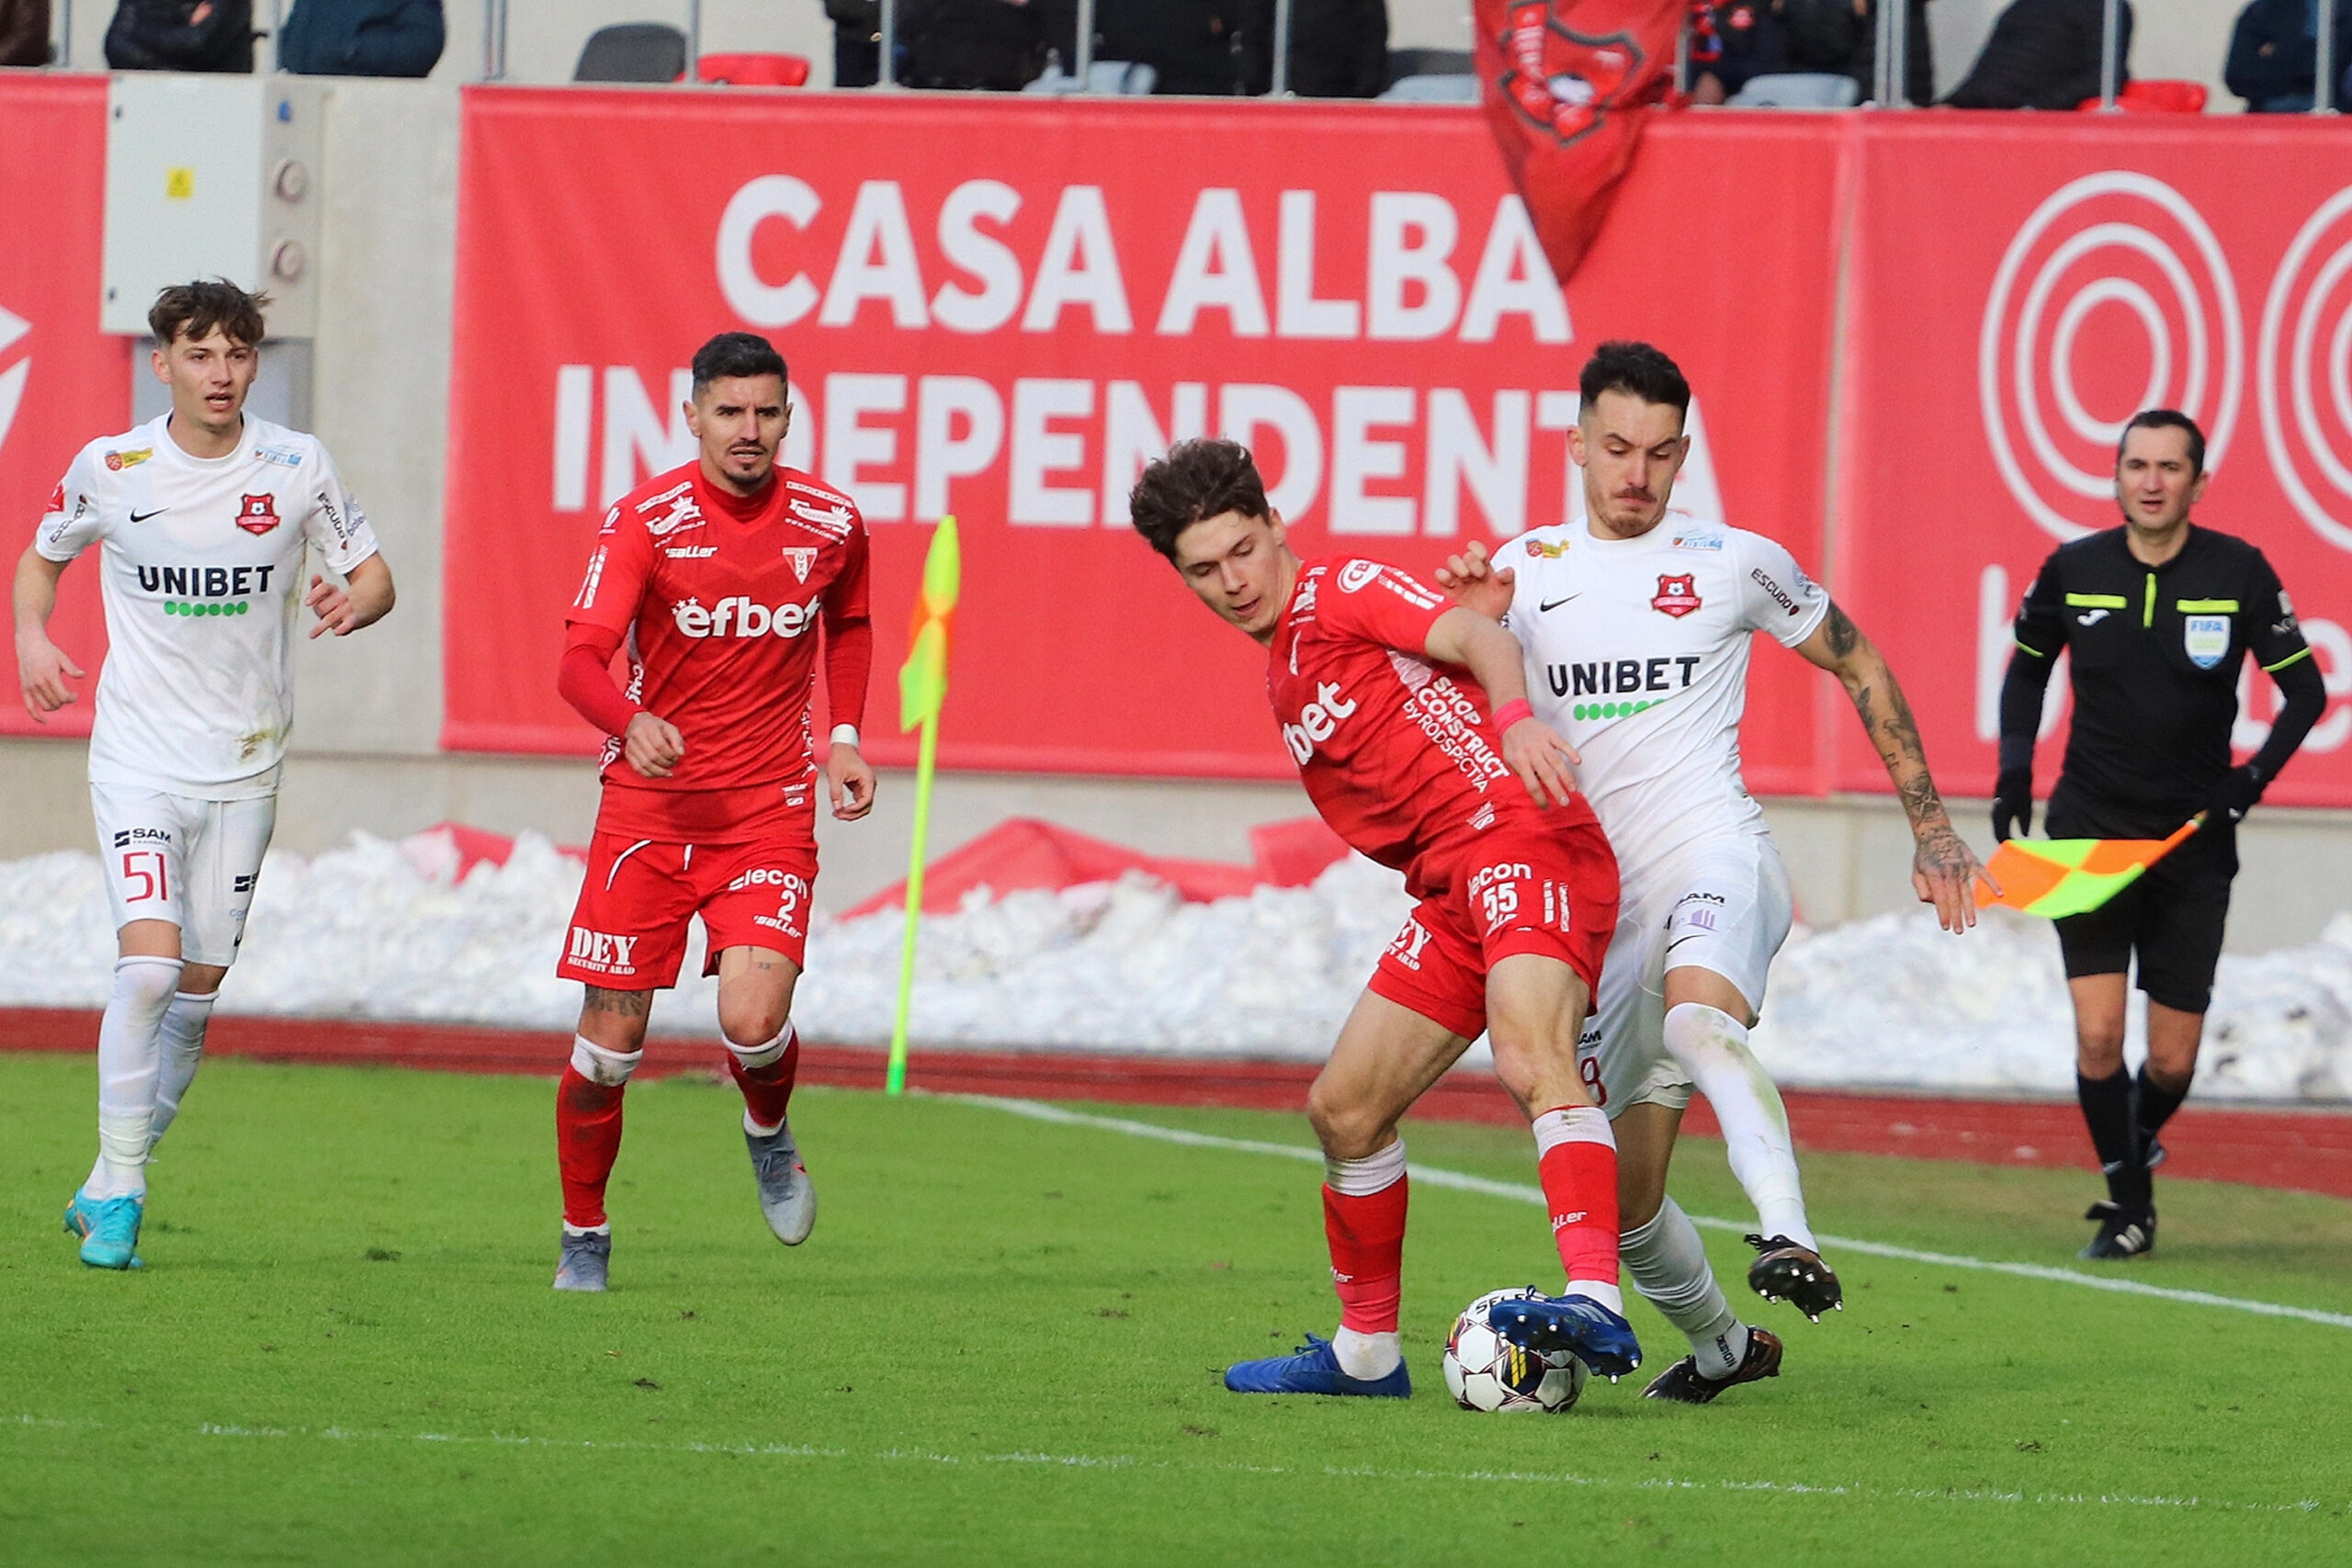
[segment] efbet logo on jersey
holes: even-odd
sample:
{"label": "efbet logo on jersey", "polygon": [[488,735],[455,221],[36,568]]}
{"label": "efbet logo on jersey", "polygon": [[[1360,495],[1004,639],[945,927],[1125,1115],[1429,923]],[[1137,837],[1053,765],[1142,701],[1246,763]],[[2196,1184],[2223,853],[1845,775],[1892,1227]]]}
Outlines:
{"label": "efbet logo on jersey", "polygon": [[1657,593],[1650,603],[1654,609],[1671,617],[1679,618],[1702,608],[1702,601],[1695,588],[1695,572],[1681,575],[1663,574],[1659,575]]}
{"label": "efbet logo on jersey", "polygon": [[816,623],[822,598],[814,596],[804,604],[786,603],[771,609],[745,596],[729,596],[707,608],[693,597],[673,605],[673,619],[681,634],[693,638],[718,637],[752,637],[771,635],[787,638],[797,637]]}
{"label": "efbet logo on jersey", "polygon": [[1303,767],[1311,760],[1317,744],[1330,738],[1336,731],[1338,721],[1357,712],[1358,702],[1344,697],[1337,682],[1324,682],[1317,687],[1317,699],[1303,709],[1296,723],[1282,726],[1282,737],[1296,762]]}
{"label": "efbet logo on jersey", "polygon": [[265,535],[277,527],[281,520],[276,513],[274,496],[268,493],[248,494],[241,495],[241,511],[236,520],[238,527],[256,536]]}

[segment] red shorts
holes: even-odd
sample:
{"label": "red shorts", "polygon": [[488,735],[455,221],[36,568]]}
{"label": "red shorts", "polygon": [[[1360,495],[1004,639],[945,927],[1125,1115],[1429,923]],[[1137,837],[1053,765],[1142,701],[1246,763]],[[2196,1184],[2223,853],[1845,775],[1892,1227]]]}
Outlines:
{"label": "red shorts", "polygon": [[610,989],[650,990],[673,986],[684,956],[690,919],[699,914],[707,938],[704,975],[716,974],[720,953],[732,946],[760,947],[780,953],[797,967],[803,966],[817,856],[815,843],[802,836],[769,836],[741,843],[701,844],[664,842],[599,831],[591,840],[588,871],[570,927],[559,976]]}
{"label": "red shorts", "polygon": [[1510,826],[1478,843],[1460,863],[1450,891],[1422,898],[1382,957],[1368,988],[1467,1039],[1486,1030],[1486,975],[1502,957],[1529,953],[1564,961],[1596,995],[1603,961],[1616,925],[1620,889],[1616,861],[1598,821],[1586,809],[1577,820]]}

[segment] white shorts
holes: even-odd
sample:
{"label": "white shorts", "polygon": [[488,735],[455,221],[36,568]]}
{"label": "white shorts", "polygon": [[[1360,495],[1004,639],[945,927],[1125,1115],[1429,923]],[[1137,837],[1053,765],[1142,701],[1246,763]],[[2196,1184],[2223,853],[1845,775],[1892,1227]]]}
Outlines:
{"label": "white shorts", "polygon": [[228,801],[198,799],[113,784],[92,784],[92,805],[114,922],[118,930],[132,920],[159,919],[179,926],[184,961],[222,967],[232,964],[241,940],[263,860],[274,829],[276,796]]}
{"label": "white shorts", "polygon": [[1595,1010],[1579,1043],[1579,1072],[1611,1118],[1634,1103],[1687,1106],[1694,1087],[1663,1044],[1664,980],[1668,968],[1697,966],[1724,976],[1760,1015],[1770,964],[1790,931],[1793,904],[1784,865],[1770,838],[1758,833],[1704,839],[1622,883],[1619,922],[1605,961]]}

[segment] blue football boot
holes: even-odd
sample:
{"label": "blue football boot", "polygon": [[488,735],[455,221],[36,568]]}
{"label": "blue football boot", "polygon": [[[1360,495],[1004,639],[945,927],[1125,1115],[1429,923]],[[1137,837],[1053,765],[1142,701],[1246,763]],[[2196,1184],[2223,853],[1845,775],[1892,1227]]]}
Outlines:
{"label": "blue football boot", "polygon": [[1292,1355],[1240,1362],[1227,1370],[1224,1385],[1230,1391],[1248,1393],[1301,1393],[1408,1398],[1411,1389],[1408,1371],[1402,1360],[1392,1372],[1377,1380],[1360,1380],[1348,1376],[1340,1368],[1331,1343],[1309,1333],[1306,1345]]}
{"label": "blue football boot", "polygon": [[1594,1371],[1613,1380],[1636,1369],[1642,1360],[1638,1341],[1625,1318],[1588,1296],[1573,1294],[1555,1297],[1533,1296],[1498,1301],[1489,1310],[1489,1325],[1505,1340],[1534,1353],[1570,1353]]}
{"label": "blue football boot", "polygon": [[135,1249],[143,1218],[143,1200],[136,1195],[95,1201],[77,1189],[64,1214],[63,1229],[81,1237],[80,1258],[87,1266],[119,1270],[142,1267]]}

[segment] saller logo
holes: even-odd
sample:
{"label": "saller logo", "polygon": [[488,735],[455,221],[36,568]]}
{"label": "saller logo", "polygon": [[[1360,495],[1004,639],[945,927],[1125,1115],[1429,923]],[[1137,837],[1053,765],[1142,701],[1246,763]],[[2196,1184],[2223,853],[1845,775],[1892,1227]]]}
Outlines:
{"label": "saller logo", "polygon": [[707,608],[692,597],[673,605],[673,619],[681,634],[695,638],[716,637],[752,637],[770,635],[788,638],[797,637],[815,624],[822,599],[814,596],[804,604],[788,603],[771,608],[744,596],[729,596]]}
{"label": "saller logo", "polygon": [[1657,593],[1651,602],[1654,609],[1671,617],[1679,618],[1702,608],[1702,602],[1695,588],[1695,574],[1660,574]]}
{"label": "saller logo", "polygon": [[265,535],[278,526],[281,520],[276,513],[273,494],[243,494],[241,498],[241,511],[236,521],[239,527],[256,536]]}

